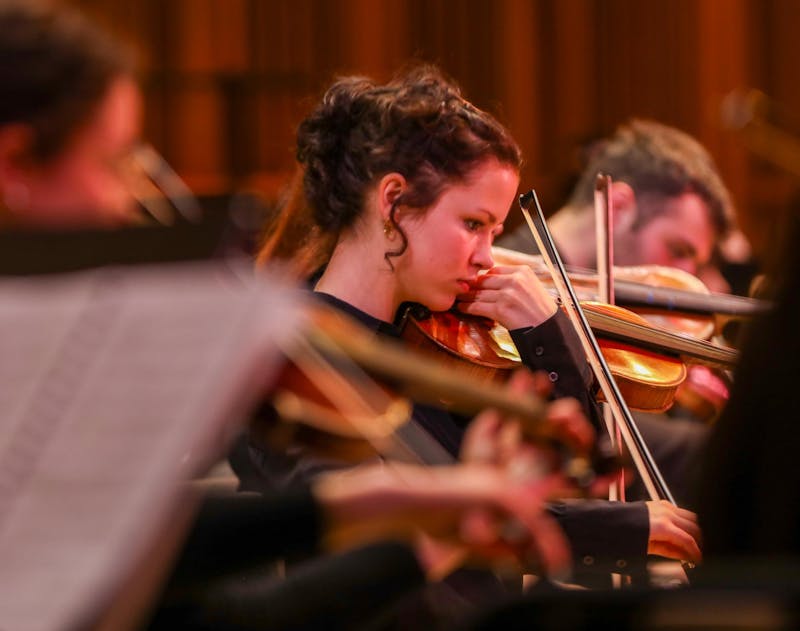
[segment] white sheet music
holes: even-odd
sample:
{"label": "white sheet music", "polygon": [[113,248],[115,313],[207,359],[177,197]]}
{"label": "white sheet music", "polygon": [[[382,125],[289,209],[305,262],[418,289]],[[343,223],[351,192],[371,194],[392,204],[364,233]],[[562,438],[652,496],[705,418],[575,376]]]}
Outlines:
{"label": "white sheet music", "polygon": [[62,276],[27,279],[0,279],[0,629],[31,631],[81,628],[106,606],[172,514],[180,483],[222,456],[245,411],[268,383],[279,362],[274,340],[290,334],[295,321],[292,294],[218,262],[132,268],[109,268]]}

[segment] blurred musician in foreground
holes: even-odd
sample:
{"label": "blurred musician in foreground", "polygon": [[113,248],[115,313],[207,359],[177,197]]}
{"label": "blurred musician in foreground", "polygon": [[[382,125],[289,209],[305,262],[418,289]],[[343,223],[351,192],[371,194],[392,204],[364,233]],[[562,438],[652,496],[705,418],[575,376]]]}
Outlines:
{"label": "blurred musician in foreground", "polygon": [[131,195],[130,178],[132,152],[139,139],[142,109],[141,95],[135,79],[132,53],[117,41],[91,25],[78,14],[64,10],[51,10],[41,3],[4,0],[0,5],[0,168],[0,227],[51,229],[118,226],[130,223],[136,217],[136,205]]}
{"label": "blurred musician in foreground", "polygon": [[[509,434],[497,431],[502,418],[489,410],[476,420],[465,438],[465,463],[448,466],[427,467],[397,463],[372,463],[359,468],[320,475],[310,485],[266,494],[207,496],[192,534],[148,629],[211,629],[231,626],[262,629],[369,628],[373,618],[387,615],[393,607],[418,591],[427,579],[434,581],[453,568],[452,555],[483,566],[512,569],[533,563],[549,575],[559,576],[570,569],[570,550],[557,524],[542,509],[547,496],[571,488],[560,472],[546,473],[547,454],[522,447],[512,462],[503,463],[502,453],[510,448]],[[591,448],[592,430],[575,406],[560,406],[562,411],[549,417],[562,441],[579,453]],[[291,571],[286,579],[278,580],[265,571],[264,561],[277,556],[334,552],[351,548],[344,554],[319,558]],[[540,472],[535,478],[519,476],[520,467],[532,467]],[[520,374],[511,388],[518,390],[531,386]],[[446,543],[449,559],[436,553]]]}
{"label": "blurred musician in foreground", "polygon": [[800,416],[796,391],[800,370],[797,359],[800,348],[800,330],[797,325],[800,312],[800,224],[795,211],[786,230],[787,236],[775,275],[770,280],[775,306],[772,311],[753,321],[747,329],[729,405],[712,429],[698,479],[698,514],[708,532],[709,550],[713,560],[723,565],[721,572],[714,575],[713,579],[724,579],[727,571],[729,583],[756,584],[761,580],[770,585],[796,588],[800,555],[800,469],[797,465],[800,442],[797,420]]}

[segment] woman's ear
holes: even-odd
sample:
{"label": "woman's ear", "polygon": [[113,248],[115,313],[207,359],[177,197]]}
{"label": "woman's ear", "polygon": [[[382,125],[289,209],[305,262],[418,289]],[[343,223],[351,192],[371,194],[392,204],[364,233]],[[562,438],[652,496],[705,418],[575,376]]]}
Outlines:
{"label": "woman's ear", "polygon": [[632,229],[636,222],[638,210],[636,197],[635,193],[629,184],[621,181],[613,181],[611,187],[611,198],[613,209],[613,216],[614,232],[626,232]]}
{"label": "woman's ear", "polygon": [[392,206],[407,188],[407,183],[405,177],[398,173],[393,172],[383,176],[378,185],[378,200],[381,217],[383,221],[387,221],[390,215]]}

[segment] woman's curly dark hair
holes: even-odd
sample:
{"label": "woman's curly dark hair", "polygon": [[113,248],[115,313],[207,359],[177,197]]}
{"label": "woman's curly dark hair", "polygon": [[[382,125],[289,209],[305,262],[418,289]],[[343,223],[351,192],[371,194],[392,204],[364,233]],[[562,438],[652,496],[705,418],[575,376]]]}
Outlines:
{"label": "woman's curly dark hair", "polygon": [[362,211],[366,191],[386,173],[397,172],[406,178],[409,187],[394,202],[390,219],[403,242],[399,250],[387,253],[387,260],[404,252],[408,241],[395,221],[394,212],[399,205],[424,210],[437,200],[447,184],[465,181],[476,166],[492,158],[519,171],[522,153],[508,131],[491,115],[473,106],[462,97],[459,88],[435,67],[417,66],[383,86],[362,77],[341,78],[330,87],[317,107],[300,125],[297,134],[297,158],[303,170],[303,190],[313,225],[322,233],[331,236],[353,226]]}

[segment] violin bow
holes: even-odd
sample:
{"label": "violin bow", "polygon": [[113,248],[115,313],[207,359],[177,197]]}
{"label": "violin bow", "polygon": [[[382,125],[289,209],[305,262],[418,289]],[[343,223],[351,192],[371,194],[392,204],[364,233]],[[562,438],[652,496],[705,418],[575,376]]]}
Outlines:
{"label": "violin bow", "polygon": [[[652,500],[664,499],[678,506],[649,450],[623,398],[582,309],[551,236],[535,191],[531,190],[518,199],[524,217],[550,271],[562,302],[584,347],[588,359],[624,439],[639,474]],[[685,572],[693,568],[695,564],[681,560],[681,565]],[[528,210],[533,202],[536,215],[533,219]]]}
{"label": "violin bow", "polygon": [[[532,190],[520,196],[519,203],[528,226],[551,273],[562,303],[575,328],[591,366],[615,418],[639,474],[652,500],[665,499],[674,505],[677,505],[634,420],[622,396],[578,300],[546,224],[542,210],[535,192]],[[531,217],[529,210],[530,204],[534,205],[535,217]]]}
{"label": "violin bow", "polygon": [[[613,202],[611,196],[611,177],[603,174],[597,174],[594,193],[595,227],[596,255],[598,286],[598,294],[600,302],[607,304],[615,304],[615,298],[613,270],[614,257],[613,236]],[[613,446],[622,454],[621,431],[615,419],[612,408],[607,405],[602,405],[604,421]],[[624,469],[620,469],[613,482],[609,486],[609,501],[625,501],[625,486]]]}
{"label": "violin bow", "polygon": [[612,271],[614,258],[613,245],[613,203],[611,197],[611,179],[609,175],[597,174],[594,194],[596,254],[598,277],[598,292],[600,303],[615,304],[614,280]]}

